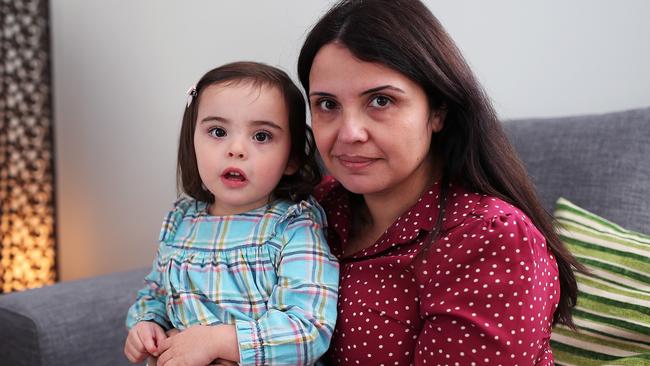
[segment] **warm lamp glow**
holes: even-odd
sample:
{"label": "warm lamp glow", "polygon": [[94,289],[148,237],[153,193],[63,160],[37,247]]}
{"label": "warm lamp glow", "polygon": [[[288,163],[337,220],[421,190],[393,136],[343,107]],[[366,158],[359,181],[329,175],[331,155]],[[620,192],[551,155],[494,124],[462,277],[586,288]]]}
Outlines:
{"label": "warm lamp glow", "polygon": [[4,293],[32,288],[54,283],[56,279],[55,263],[53,146],[50,101],[48,7],[47,0],[17,0],[2,3],[0,21],[0,87],[0,292]]}
{"label": "warm lamp glow", "polygon": [[[4,293],[38,287],[54,283],[56,279],[55,269],[55,253],[54,248],[52,210],[36,210],[50,215],[36,215],[23,218],[17,214],[3,215],[2,236],[2,251],[0,255],[0,280],[1,288]],[[25,210],[33,214],[34,209]]]}

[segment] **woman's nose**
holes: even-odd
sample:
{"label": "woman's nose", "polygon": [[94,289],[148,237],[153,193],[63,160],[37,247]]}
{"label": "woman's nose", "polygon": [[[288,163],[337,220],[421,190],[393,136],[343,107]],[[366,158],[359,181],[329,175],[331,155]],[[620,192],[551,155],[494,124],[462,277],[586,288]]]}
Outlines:
{"label": "woman's nose", "polygon": [[364,142],[368,140],[368,134],[367,127],[363,118],[357,113],[345,113],[342,117],[342,122],[340,126],[338,134],[338,138],[341,142],[350,143],[360,142]]}

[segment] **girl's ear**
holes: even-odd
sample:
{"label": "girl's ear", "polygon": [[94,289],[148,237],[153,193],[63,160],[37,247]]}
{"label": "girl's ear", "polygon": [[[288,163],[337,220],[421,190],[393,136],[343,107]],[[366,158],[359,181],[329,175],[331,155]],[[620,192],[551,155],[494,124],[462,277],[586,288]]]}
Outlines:
{"label": "girl's ear", "polygon": [[292,159],[287,163],[287,167],[285,168],[284,175],[292,175],[298,171],[298,164]]}
{"label": "girl's ear", "polygon": [[433,133],[439,132],[443,128],[445,119],[447,114],[447,105],[443,103],[438,109],[431,111],[429,119],[429,123]]}

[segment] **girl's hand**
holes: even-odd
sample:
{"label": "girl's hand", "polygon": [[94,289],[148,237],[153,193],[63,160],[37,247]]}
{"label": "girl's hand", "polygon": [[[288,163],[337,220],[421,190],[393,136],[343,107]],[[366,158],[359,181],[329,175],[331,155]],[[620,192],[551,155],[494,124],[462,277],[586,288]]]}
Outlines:
{"label": "girl's hand", "polygon": [[[188,328],[181,332],[173,336],[169,337],[159,344],[159,355],[157,366],[204,366],[209,364],[218,358],[226,356],[221,354],[224,347],[228,345],[232,346],[232,343],[227,342],[224,336],[225,327],[234,331],[234,326],[211,326],[197,325]],[[238,347],[235,334],[235,350],[238,356]]]}
{"label": "girl's hand", "polygon": [[181,332],[176,328],[172,328],[166,332],[167,337],[171,337]]}
{"label": "girl's hand", "polygon": [[150,355],[158,356],[158,346],[160,342],[167,338],[163,328],[154,322],[148,321],[141,321],[136,324],[129,332],[125,343],[124,352],[128,360],[133,363],[139,363],[145,360]]}

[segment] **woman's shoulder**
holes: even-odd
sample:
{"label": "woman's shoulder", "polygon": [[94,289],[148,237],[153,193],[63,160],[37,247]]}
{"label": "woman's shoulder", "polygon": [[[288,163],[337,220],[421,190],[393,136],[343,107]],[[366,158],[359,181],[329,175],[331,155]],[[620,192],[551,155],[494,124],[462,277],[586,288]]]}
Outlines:
{"label": "woman's shoulder", "polygon": [[445,215],[447,219],[464,219],[455,221],[460,222],[470,222],[474,220],[483,220],[490,221],[496,218],[521,219],[521,220],[530,221],[524,212],[515,205],[508,202],[501,198],[491,195],[477,192],[457,184],[452,184],[447,194],[447,198],[445,206],[446,213]]}
{"label": "woman's shoulder", "polygon": [[[468,205],[466,215],[461,222],[441,235],[438,248],[441,252],[464,263],[487,261],[493,261],[500,268],[507,268],[521,262],[525,263],[552,260],[551,255],[546,245],[545,237],[528,216],[518,207],[498,197],[483,194],[464,192],[458,197],[450,199],[451,209],[458,203]],[[448,213],[451,217],[454,210]]]}
{"label": "woman's shoulder", "polygon": [[481,195],[477,204],[472,211],[472,214],[476,217],[486,220],[491,221],[498,218],[503,221],[513,221],[530,222],[530,220],[526,214],[518,207],[500,198],[489,195]]}
{"label": "woman's shoulder", "polygon": [[[552,254],[546,244],[546,239],[526,214],[518,207],[497,197],[484,194],[469,193],[466,197],[463,192],[464,203],[468,203],[471,198],[473,205],[469,203],[465,218],[452,228],[441,233],[427,255],[425,267],[429,273],[435,273],[436,281],[446,281],[461,278],[466,271],[468,275],[478,278],[484,276],[509,284],[518,283],[523,286],[529,286],[525,283],[520,281],[522,274],[524,279],[530,277],[529,270],[543,269],[549,273],[557,273],[557,268]],[[431,276],[420,276],[425,281],[429,281]]]}
{"label": "woman's shoulder", "polygon": [[519,207],[496,196],[477,193],[461,189],[456,189],[448,200],[447,215],[450,219],[457,213],[465,210],[462,219],[453,231],[459,231],[465,233],[462,235],[475,235],[484,237],[495,236],[505,240],[513,239],[518,240],[524,237],[532,237],[538,240],[543,240],[543,236],[528,216]]}

